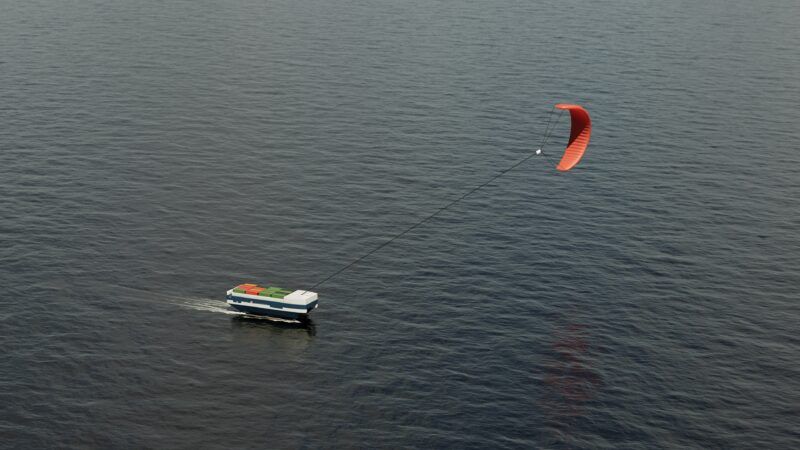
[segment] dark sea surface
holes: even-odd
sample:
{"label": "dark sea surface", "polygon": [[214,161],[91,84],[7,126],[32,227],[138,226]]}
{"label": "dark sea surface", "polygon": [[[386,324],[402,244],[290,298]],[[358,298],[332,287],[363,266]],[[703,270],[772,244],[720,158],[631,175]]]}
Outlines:
{"label": "dark sea surface", "polygon": [[[436,1],[432,0],[0,1],[0,448],[800,448],[800,4],[796,1]],[[540,142],[551,107],[555,102],[579,102],[593,114],[593,143],[574,171],[561,174],[542,156],[532,159],[318,288],[321,303],[308,326],[244,320],[225,310],[224,291],[246,281],[304,289],[531,153]],[[544,152],[557,159],[570,130],[563,118]]]}

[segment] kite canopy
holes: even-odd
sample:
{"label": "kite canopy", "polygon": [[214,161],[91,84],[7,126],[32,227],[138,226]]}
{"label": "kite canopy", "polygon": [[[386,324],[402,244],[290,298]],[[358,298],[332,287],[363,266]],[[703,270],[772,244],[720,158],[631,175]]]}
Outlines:
{"label": "kite canopy", "polygon": [[571,118],[571,131],[569,140],[564,155],[556,168],[560,171],[568,171],[574,167],[581,159],[589,143],[591,132],[591,120],[587,111],[578,104],[556,104],[555,108],[569,111]]}

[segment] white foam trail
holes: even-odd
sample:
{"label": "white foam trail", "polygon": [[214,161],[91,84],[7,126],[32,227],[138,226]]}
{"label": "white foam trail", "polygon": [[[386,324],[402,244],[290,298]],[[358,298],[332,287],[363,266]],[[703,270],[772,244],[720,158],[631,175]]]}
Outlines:
{"label": "white foam trail", "polygon": [[183,298],[177,303],[181,306],[190,309],[209,312],[221,313],[231,315],[245,315],[244,313],[237,311],[228,308],[225,303],[219,300],[216,300],[204,298]]}
{"label": "white foam trail", "polygon": [[232,315],[255,319],[266,320],[275,322],[292,323],[294,324],[303,322],[296,320],[265,316],[252,315],[231,309],[227,307],[226,303],[219,300],[204,298],[182,298],[178,300],[177,304],[188,309]]}

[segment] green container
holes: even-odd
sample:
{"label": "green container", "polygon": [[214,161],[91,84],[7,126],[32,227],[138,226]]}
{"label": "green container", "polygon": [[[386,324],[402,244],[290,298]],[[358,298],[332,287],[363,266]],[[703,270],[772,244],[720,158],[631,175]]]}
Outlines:
{"label": "green container", "polygon": [[275,292],[269,294],[269,297],[273,298],[282,299],[287,295],[287,294]]}
{"label": "green container", "polygon": [[246,293],[246,291],[244,289],[236,288],[232,291],[235,293]]}

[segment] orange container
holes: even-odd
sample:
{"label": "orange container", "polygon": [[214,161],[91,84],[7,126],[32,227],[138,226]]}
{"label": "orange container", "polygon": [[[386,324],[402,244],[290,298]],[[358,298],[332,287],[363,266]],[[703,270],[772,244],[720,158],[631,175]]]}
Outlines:
{"label": "orange container", "polygon": [[246,290],[246,294],[253,295],[259,295],[257,294],[265,289],[262,287],[252,287]]}

